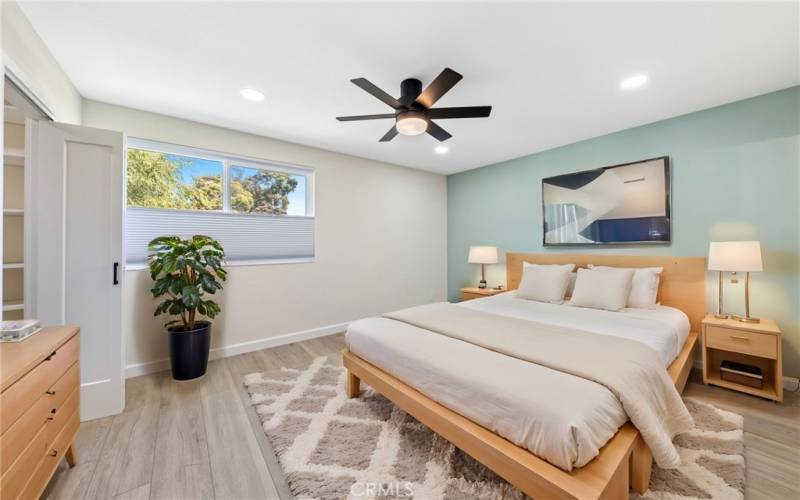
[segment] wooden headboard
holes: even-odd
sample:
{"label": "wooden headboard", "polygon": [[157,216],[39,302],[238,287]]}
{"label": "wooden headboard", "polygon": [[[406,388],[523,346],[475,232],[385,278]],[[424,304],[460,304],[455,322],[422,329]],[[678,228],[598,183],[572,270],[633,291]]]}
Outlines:
{"label": "wooden headboard", "polygon": [[539,264],[575,264],[578,268],[586,267],[590,264],[597,265],[621,267],[663,267],[657,300],[663,305],[680,309],[689,317],[692,332],[701,332],[701,323],[707,312],[706,305],[706,288],[705,284],[706,264],[704,257],[683,257],[581,254],[552,253],[540,254],[510,253],[506,253],[507,280],[507,289],[513,290],[518,288],[522,274],[523,262]]}

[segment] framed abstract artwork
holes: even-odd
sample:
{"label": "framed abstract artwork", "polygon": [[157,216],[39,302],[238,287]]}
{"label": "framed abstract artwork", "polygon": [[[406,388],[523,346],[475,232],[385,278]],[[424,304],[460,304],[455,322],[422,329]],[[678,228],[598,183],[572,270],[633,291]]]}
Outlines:
{"label": "framed abstract artwork", "polygon": [[668,244],[671,240],[671,190],[669,156],[655,158],[542,179],[543,244],[547,246],[568,245],[649,244]]}

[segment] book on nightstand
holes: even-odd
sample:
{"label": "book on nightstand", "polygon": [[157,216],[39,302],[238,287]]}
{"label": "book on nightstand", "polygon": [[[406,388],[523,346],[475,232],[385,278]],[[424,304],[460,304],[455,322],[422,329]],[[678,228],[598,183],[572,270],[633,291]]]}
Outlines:
{"label": "book on nightstand", "polygon": [[720,371],[720,379],[760,389],[763,389],[763,377],[761,369],[755,366],[725,360],[721,362]]}
{"label": "book on nightstand", "polygon": [[9,321],[3,321],[0,325],[0,342],[19,342],[33,335],[41,330],[40,323],[36,320],[11,320]]}

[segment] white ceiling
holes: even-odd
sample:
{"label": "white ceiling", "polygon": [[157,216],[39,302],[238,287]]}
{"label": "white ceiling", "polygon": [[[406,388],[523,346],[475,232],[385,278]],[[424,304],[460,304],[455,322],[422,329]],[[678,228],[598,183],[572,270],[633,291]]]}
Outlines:
{"label": "white ceiling", "polygon": [[[22,9],[84,97],[441,173],[457,172],[800,84],[798,3],[473,3],[170,3],[89,3],[23,2]],[[392,124],[391,120],[341,123],[334,119],[340,115],[386,113],[392,110],[348,81],[363,76],[395,96],[402,78],[417,77],[426,84],[447,65],[465,76],[440,102],[438,106],[493,105],[491,118],[437,121],[455,137],[446,142],[451,151],[442,157],[433,153],[438,141],[429,136],[399,136],[389,143],[377,143]],[[621,91],[620,79],[640,72],[649,75],[648,85],[636,91]],[[246,85],[263,91],[267,99],[259,104],[242,100],[238,91]]]}

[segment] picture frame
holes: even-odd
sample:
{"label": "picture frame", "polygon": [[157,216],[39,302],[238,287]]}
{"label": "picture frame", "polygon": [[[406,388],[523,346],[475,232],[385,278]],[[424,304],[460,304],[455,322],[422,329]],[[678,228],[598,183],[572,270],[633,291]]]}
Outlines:
{"label": "picture frame", "polygon": [[668,155],[555,176],[542,179],[542,240],[544,246],[593,246],[616,245],[669,245],[671,241],[671,165]]}

